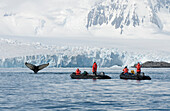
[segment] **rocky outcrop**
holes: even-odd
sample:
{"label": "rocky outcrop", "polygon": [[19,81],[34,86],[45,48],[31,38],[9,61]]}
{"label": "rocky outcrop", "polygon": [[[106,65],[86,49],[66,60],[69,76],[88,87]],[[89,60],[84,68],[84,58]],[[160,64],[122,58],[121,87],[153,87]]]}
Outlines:
{"label": "rocky outcrop", "polygon": [[[164,62],[156,62],[152,61],[148,61],[146,62],[142,64],[141,63],[142,68],[170,68],[170,63]],[[132,67],[134,67],[138,64],[136,64]]]}

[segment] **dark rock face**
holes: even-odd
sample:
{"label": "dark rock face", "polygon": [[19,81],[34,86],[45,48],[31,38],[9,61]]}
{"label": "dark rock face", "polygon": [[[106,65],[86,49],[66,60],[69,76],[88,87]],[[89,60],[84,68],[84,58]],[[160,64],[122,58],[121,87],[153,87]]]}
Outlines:
{"label": "dark rock face", "polygon": [[[144,68],[170,68],[170,63],[164,62],[158,62],[148,61],[146,62],[141,65],[143,69]],[[138,64],[136,64],[132,67],[134,67]]]}

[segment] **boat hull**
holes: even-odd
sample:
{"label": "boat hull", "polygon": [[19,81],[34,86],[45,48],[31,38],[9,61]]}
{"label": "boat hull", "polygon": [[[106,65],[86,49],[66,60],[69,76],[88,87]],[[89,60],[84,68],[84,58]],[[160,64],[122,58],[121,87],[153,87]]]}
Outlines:
{"label": "boat hull", "polygon": [[69,76],[73,79],[110,79],[112,78],[106,75],[99,75],[89,74],[85,74],[77,75],[74,73],[73,73]]}
{"label": "boat hull", "polygon": [[120,75],[120,79],[125,79],[138,80],[150,80],[152,79],[148,76],[143,75],[145,74],[140,75],[134,74],[125,74],[121,73]]}

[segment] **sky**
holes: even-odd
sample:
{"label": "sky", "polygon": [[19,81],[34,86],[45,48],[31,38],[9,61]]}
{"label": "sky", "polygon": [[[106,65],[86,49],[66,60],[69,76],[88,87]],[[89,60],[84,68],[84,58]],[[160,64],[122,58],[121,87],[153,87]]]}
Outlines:
{"label": "sky", "polygon": [[21,9],[23,9],[22,11],[26,10],[29,11],[33,11],[31,10],[36,11],[34,10],[39,11],[41,11],[39,12],[47,10],[51,8],[61,9],[68,8],[74,8],[79,7],[86,8],[91,7],[88,5],[95,5],[93,4],[103,1],[101,0],[83,0],[79,1],[75,0],[0,0],[0,7],[5,7],[6,10],[10,10],[21,11]]}

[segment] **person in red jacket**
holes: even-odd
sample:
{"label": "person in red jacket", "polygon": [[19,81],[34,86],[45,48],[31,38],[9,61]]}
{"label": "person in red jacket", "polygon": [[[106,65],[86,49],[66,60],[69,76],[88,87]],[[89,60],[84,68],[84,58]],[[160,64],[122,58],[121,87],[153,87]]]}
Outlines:
{"label": "person in red jacket", "polygon": [[96,62],[94,62],[92,68],[92,70],[93,74],[97,75],[97,66]]}
{"label": "person in red jacket", "polygon": [[81,73],[81,72],[77,67],[76,74],[76,75],[80,75]]}
{"label": "person in red jacket", "polygon": [[136,66],[137,70],[137,74],[140,74],[141,72],[141,66],[139,62],[138,63]]}
{"label": "person in red jacket", "polygon": [[123,68],[124,74],[128,74],[128,69],[126,65],[124,69]]}

